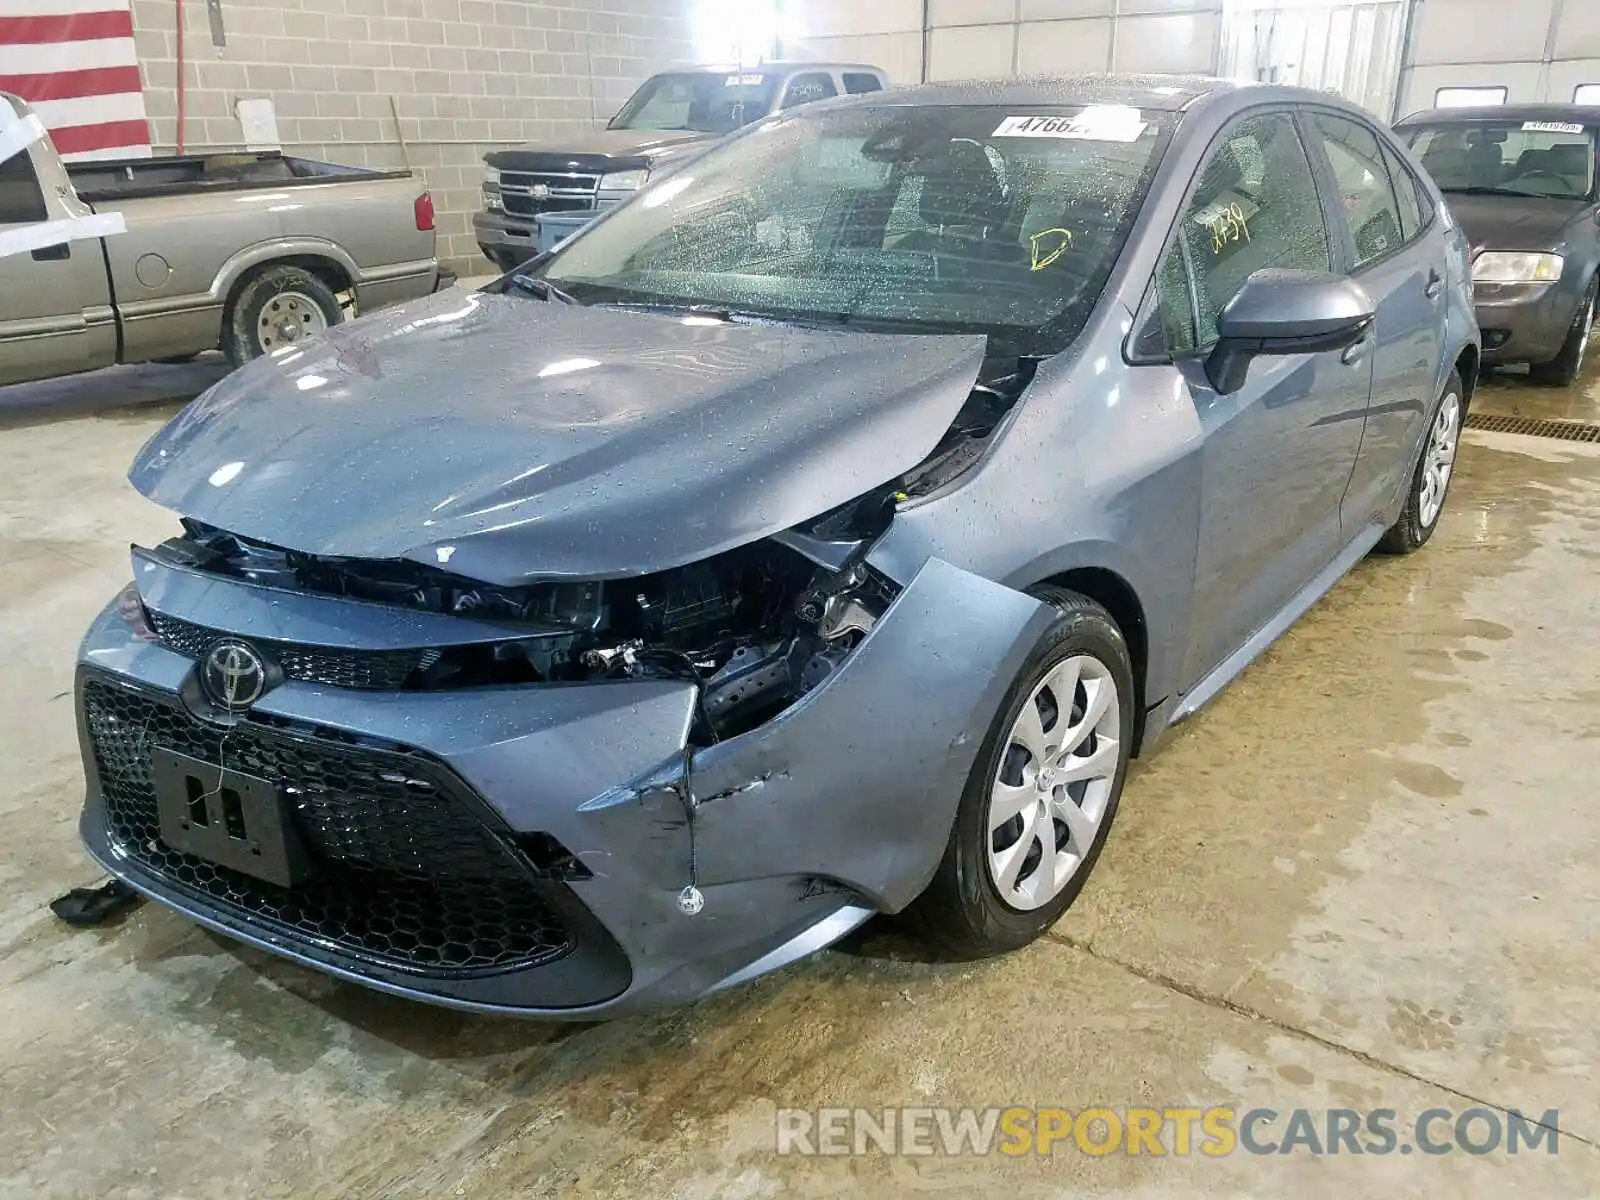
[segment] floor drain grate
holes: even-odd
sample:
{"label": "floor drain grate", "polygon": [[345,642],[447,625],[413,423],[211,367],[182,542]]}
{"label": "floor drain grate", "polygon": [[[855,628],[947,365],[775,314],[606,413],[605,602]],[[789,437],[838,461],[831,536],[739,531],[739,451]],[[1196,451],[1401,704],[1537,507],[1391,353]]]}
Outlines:
{"label": "floor drain grate", "polygon": [[1465,423],[1468,428],[1491,432],[1511,433],[1570,441],[1600,443],[1600,425],[1577,421],[1539,419],[1527,417],[1469,412]]}

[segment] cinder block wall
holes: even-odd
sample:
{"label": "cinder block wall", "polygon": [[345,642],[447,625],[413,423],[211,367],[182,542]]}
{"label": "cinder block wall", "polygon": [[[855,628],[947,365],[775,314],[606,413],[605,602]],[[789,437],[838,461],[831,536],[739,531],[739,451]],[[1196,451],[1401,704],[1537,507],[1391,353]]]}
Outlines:
{"label": "cinder block wall", "polygon": [[471,235],[470,216],[478,207],[482,154],[493,148],[591,127],[608,119],[641,80],[654,71],[691,60],[690,0],[221,0],[227,46],[215,49],[205,0],[133,0],[135,36],[156,153],[172,152],[177,146],[177,12],[184,11],[185,149],[191,153],[241,148],[243,135],[233,107],[237,98],[271,97],[285,152],[349,163],[396,168],[408,160],[425,176],[436,201],[441,258],[463,275],[489,271]]}

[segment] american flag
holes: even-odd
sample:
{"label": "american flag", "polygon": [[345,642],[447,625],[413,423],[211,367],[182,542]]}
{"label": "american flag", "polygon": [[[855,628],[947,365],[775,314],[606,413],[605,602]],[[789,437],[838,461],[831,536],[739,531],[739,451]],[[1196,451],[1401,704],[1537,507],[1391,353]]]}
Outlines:
{"label": "american flag", "polygon": [[49,132],[57,149],[66,160],[150,156],[151,148],[132,27],[130,0],[0,0],[0,89],[26,99]]}

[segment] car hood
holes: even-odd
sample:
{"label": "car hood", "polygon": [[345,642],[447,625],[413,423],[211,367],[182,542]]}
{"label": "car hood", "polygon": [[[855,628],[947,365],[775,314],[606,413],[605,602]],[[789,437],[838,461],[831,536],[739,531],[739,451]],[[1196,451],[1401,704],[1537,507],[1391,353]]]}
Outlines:
{"label": "car hood", "polygon": [[673,568],[791,527],[898,477],[931,453],[971,392],[986,348],[982,336],[906,336],[720,322],[560,304],[488,293],[446,292],[364,320],[247,365],[191,404],[140,452],[129,479],[149,499],[199,521],[281,547],[319,555],[412,559],[490,583],[625,576]]}
{"label": "car hood", "polygon": [[1587,201],[1529,197],[1481,196],[1446,192],[1445,197],[1451,212],[1462,227],[1474,249],[1538,251],[1555,248],[1562,244],[1567,226],[1591,207]]}
{"label": "car hood", "polygon": [[547,140],[532,142],[487,154],[484,161],[498,169],[549,170],[558,167],[604,169],[603,160],[616,160],[616,165],[637,161],[641,163],[712,140],[716,135],[695,131],[670,131],[614,129],[590,129]]}

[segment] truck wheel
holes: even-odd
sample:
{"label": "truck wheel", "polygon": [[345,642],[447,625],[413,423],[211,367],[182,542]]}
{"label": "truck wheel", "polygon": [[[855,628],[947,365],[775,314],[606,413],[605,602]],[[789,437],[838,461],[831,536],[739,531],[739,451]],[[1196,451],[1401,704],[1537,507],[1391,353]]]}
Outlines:
{"label": "truck wheel", "polygon": [[274,264],[260,269],[239,282],[225,310],[221,345],[230,362],[236,367],[261,355],[321,333],[344,320],[342,309],[331,287],[303,268]]}
{"label": "truck wheel", "polygon": [[1555,358],[1545,363],[1530,364],[1530,378],[1536,383],[1551,386],[1564,386],[1573,383],[1581,371],[1591,331],[1596,315],[1597,292],[1600,288],[1600,276],[1590,285],[1582,300],[1561,350]]}

